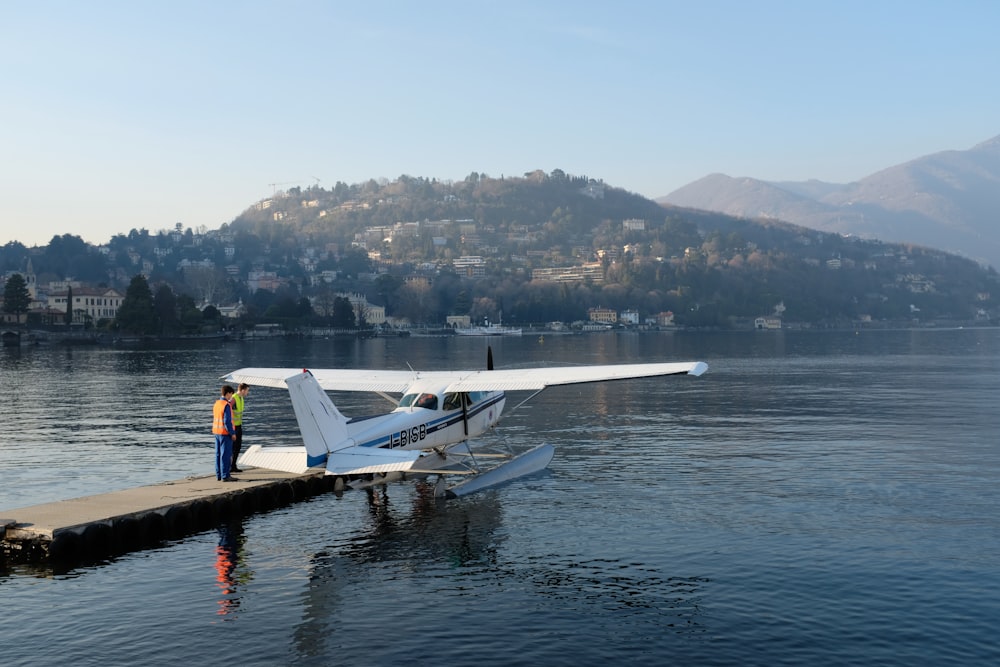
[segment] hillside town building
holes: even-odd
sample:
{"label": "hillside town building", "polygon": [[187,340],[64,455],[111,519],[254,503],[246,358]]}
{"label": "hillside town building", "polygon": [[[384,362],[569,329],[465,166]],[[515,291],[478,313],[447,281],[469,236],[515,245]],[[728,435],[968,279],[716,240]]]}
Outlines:
{"label": "hillside town building", "polygon": [[48,296],[48,308],[61,313],[66,313],[68,308],[72,313],[72,324],[96,323],[101,320],[111,320],[115,318],[125,296],[112,288],[97,288],[81,286],[70,289],[52,292]]}

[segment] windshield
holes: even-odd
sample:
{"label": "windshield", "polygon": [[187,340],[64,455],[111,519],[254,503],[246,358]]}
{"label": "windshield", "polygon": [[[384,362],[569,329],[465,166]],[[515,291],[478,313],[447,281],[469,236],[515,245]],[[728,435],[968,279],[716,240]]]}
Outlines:
{"label": "windshield", "polygon": [[400,400],[399,407],[415,407],[436,410],[438,406],[438,397],[430,393],[414,393],[404,395]]}

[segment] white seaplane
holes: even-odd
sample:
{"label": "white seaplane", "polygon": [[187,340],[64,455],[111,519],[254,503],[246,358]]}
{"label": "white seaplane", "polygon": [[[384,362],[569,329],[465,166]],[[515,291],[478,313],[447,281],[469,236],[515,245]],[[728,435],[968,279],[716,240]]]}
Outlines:
{"label": "white seaplane", "polygon": [[[222,377],[226,382],[288,389],[304,447],[251,446],[240,458],[238,464],[299,473],[324,465],[327,474],[341,477],[348,486],[397,479],[401,474],[439,474],[435,494],[447,497],[462,496],[545,468],[553,457],[553,447],[546,443],[519,454],[474,453],[471,441],[496,427],[510,391],[534,391],[517,408],[548,387],[584,383],[672,375],[700,375],[708,369],[704,362],[658,363],[494,369],[489,349],[486,370],[442,371],[258,368],[241,368]],[[339,411],[325,391],[369,391],[383,396],[396,406],[390,413],[350,420]],[[445,481],[447,475],[465,475],[467,479],[448,488]],[[501,463],[485,468],[480,462],[499,458]],[[401,394],[398,401],[390,394]]]}

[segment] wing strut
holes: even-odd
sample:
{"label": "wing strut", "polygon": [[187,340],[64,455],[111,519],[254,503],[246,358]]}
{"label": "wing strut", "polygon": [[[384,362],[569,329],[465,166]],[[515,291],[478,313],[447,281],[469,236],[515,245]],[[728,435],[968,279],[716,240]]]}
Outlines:
{"label": "wing strut", "polygon": [[468,397],[463,393],[459,393],[459,399],[462,405],[462,414],[464,434],[467,438],[469,434],[468,429]]}
{"label": "wing strut", "polygon": [[544,388],[536,391],[523,400],[511,409],[508,413],[508,415],[532,399],[544,390]]}

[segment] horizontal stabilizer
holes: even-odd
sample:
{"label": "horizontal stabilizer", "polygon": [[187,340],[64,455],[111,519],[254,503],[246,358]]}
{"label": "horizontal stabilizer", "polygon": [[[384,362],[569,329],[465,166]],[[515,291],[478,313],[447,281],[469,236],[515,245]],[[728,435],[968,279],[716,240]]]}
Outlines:
{"label": "horizontal stabilizer", "polygon": [[356,475],[363,474],[384,473],[409,470],[414,466],[414,462],[421,456],[419,451],[377,448],[373,447],[350,447],[342,449],[330,454],[327,461],[327,472],[336,475]]}
{"label": "horizontal stabilizer", "polygon": [[252,445],[239,457],[238,464],[241,468],[249,466],[278,470],[301,475],[309,470],[307,453],[305,447],[262,447],[258,445]]}

